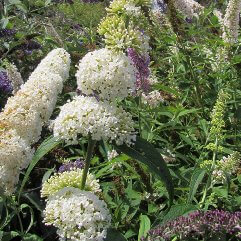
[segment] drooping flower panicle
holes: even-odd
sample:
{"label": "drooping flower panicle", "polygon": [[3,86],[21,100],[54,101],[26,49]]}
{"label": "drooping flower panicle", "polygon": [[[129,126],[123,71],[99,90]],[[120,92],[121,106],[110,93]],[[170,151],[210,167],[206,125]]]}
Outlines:
{"label": "drooping flower panicle", "polygon": [[239,23],[239,17],[241,9],[241,0],[230,0],[227,7],[225,15],[223,19],[223,36],[224,41],[231,44],[237,42],[238,37]]}
{"label": "drooping flower panicle", "polygon": [[14,187],[18,181],[18,177],[21,169],[26,168],[30,161],[32,156],[31,145],[38,141],[41,133],[42,127],[48,120],[51,115],[57,100],[57,96],[61,91],[63,86],[63,82],[68,75],[70,64],[69,54],[64,49],[55,49],[43,60],[31,75],[26,83],[22,85],[19,91],[13,96],[9,98],[3,110],[0,114],[0,153],[3,153],[0,165],[1,172],[0,177],[3,181],[0,182],[0,187],[4,190],[6,194],[10,194],[14,191]]}

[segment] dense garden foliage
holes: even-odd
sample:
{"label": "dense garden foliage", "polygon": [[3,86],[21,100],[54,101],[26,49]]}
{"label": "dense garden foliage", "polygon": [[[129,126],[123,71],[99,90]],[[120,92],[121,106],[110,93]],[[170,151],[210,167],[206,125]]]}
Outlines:
{"label": "dense garden foliage", "polygon": [[208,241],[241,240],[241,51],[240,22],[241,0],[194,1],[190,0],[74,0],[1,0],[0,5],[0,227],[0,240],[50,241],[57,240],[88,241],[126,241],[203,240]]}

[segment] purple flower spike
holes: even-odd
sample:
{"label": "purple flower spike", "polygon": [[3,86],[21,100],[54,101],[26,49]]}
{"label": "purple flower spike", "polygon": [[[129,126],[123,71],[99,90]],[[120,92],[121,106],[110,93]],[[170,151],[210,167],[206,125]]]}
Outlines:
{"label": "purple flower spike", "polygon": [[85,164],[84,165],[84,161],[79,159],[78,158],[75,162],[71,162],[64,164],[59,168],[58,172],[61,173],[69,171],[76,169],[83,169]]}
{"label": "purple flower spike", "polygon": [[198,238],[203,237],[208,234],[209,237],[215,237],[219,235],[223,235],[228,234],[240,238],[241,222],[241,212],[236,212],[232,213],[227,211],[217,210],[213,210],[205,212],[201,211],[196,211],[191,213],[187,216],[182,216],[175,219],[169,222],[164,225],[156,227],[156,228],[149,231],[148,237],[148,241],[152,241],[163,240],[167,241],[172,239],[176,235],[179,239],[177,240],[186,240],[186,238]]}
{"label": "purple flower spike", "polygon": [[16,34],[16,30],[14,29],[1,29],[0,32],[0,38],[9,37],[10,37]]}
{"label": "purple flower spike", "polygon": [[1,90],[6,93],[8,93],[12,92],[13,89],[10,81],[8,77],[7,72],[3,71],[0,71],[0,90]]}
{"label": "purple flower spike", "polygon": [[128,48],[127,51],[128,56],[131,60],[136,69],[136,86],[137,90],[140,89],[142,89],[146,94],[150,89],[150,84],[148,78],[150,74],[149,66],[150,62],[150,58],[149,55],[143,56],[139,54],[138,54],[136,50],[132,48]]}
{"label": "purple flower spike", "polygon": [[40,45],[37,41],[33,40],[29,40],[28,42],[21,45],[21,49],[28,55],[30,55],[31,54],[33,50],[37,50],[42,48],[41,43]]}

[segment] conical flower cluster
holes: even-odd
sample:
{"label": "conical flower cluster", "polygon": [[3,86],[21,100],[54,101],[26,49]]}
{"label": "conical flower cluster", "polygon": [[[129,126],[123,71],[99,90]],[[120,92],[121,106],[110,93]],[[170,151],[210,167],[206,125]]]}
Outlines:
{"label": "conical flower cluster", "polygon": [[0,152],[2,157],[0,163],[0,187],[8,194],[13,193],[15,185],[18,181],[20,170],[26,167],[30,161],[32,156],[31,145],[35,143],[39,140],[42,128],[51,115],[56,103],[57,95],[62,91],[63,81],[67,78],[70,65],[70,60],[69,55],[64,49],[55,49],[47,55],[31,75],[28,80],[15,95],[9,98],[2,113],[0,113]]}

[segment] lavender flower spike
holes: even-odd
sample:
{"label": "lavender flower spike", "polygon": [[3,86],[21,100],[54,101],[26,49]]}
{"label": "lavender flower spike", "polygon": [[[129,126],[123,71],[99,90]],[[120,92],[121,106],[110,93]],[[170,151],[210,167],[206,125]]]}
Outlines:
{"label": "lavender flower spike", "polygon": [[4,93],[8,93],[12,92],[13,89],[10,81],[8,77],[7,72],[3,71],[0,71],[0,91],[3,91]]}
{"label": "lavender flower spike", "polygon": [[127,51],[128,56],[131,60],[136,69],[136,84],[137,90],[140,89],[142,89],[146,94],[150,89],[150,84],[148,78],[150,74],[149,66],[150,62],[150,58],[149,55],[146,55],[146,56],[138,54],[135,49],[131,48],[128,48]]}
{"label": "lavender flower spike", "polygon": [[58,172],[61,173],[73,170],[74,169],[83,169],[85,164],[83,163],[85,162],[79,159],[78,158],[75,162],[71,162],[64,164],[59,168]]}
{"label": "lavender flower spike", "polygon": [[151,241],[166,240],[164,241],[172,240],[173,237],[177,237],[177,240],[186,240],[189,238],[202,238],[206,235],[211,238],[216,237],[220,235],[230,235],[241,239],[241,212],[236,212],[232,213],[227,211],[217,210],[211,210],[206,212],[200,211],[195,211],[191,213],[187,216],[182,216],[175,219],[169,222],[164,225],[156,227],[156,228],[149,231],[148,237],[142,240]]}

